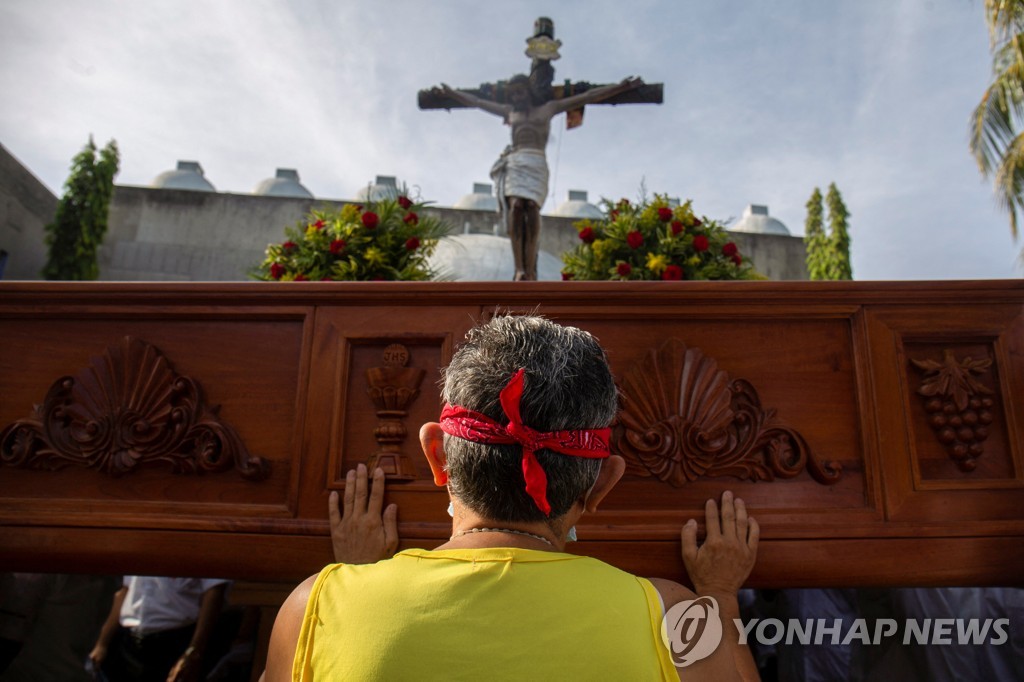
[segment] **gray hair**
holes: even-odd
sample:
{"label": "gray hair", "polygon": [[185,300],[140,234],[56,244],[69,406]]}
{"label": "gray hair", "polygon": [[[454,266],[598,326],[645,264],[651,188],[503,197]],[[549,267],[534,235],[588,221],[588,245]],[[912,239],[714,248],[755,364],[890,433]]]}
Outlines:
{"label": "gray hair", "polygon": [[[525,387],[521,402],[522,423],[538,431],[603,428],[611,423],[617,411],[617,391],[604,351],[592,335],[574,327],[561,326],[538,316],[501,316],[471,330],[444,373],[442,396],[447,403],[479,412],[503,425],[509,422],[499,402],[499,394],[517,370],[525,369]],[[444,443],[451,494],[476,513],[500,522],[530,522],[558,519],[595,484],[601,460],[564,455],[543,448],[534,454],[547,475],[547,497],[552,510],[548,520],[525,490],[522,469],[522,448],[518,445],[493,445],[474,443],[445,434]]]}

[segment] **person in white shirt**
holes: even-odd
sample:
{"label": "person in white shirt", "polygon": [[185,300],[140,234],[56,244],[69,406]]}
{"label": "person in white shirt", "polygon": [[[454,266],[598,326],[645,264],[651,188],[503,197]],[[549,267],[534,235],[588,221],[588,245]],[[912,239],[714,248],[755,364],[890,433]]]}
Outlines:
{"label": "person in white shirt", "polygon": [[101,671],[110,679],[143,682],[189,682],[200,679],[204,653],[223,605],[228,580],[212,579],[126,576],[122,587],[115,596],[113,605],[96,644],[89,656],[94,668]]}

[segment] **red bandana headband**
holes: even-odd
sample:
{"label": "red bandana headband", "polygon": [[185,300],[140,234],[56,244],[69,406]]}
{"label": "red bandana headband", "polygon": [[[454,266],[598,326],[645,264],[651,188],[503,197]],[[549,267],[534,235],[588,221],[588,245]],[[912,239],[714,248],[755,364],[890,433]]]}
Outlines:
{"label": "red bandana headband", "polygon": [[520,444],[523,450],[522,466],[526,491],[545,515],[550,515],[551,508],[546,496],[547,476],[534,455],[537,449],[548,449],[570,456],[601,459],[609,456],[610,428],[566,430],[550,432],[538,432],[523,424],[520,412],[520,402],[524,391],[525,369],[519,369],[499,395],[500,404],[510,421],[505,427],[485,415],[457,406],[445,405],[440,417],[440,426],[444,433],[472,442],[486,444]]}

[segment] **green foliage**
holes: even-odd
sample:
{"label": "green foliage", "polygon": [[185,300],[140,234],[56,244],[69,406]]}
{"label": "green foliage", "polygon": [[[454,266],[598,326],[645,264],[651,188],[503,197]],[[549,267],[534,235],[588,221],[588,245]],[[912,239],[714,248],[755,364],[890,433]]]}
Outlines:
{"label": "green foliage", "polygon": [[721,224],[706,218],[700,219],[693,213],[691,200],[677,207],[670,206],[666,195],[656,195],[653,201],[642,200],[635,205],[624,199],[615,204],[604,200],[605,218],[598,220],[585,220],[575,223],[581,242],[574,250],[563,254],[563,279],[584,280],[686,280],[763,279],[741,255]]}
{"label": "green foliage", "polygon": [[850,258],[850,238],[847,226],[847,220],[849,213],[835,184],[831,183],[829,188],[826,200],[829,212],[829,223],[830,227],[829,242],[828,280],[852,280],[852,268]]}
{"label": "green foliage", "polygon": [[993,79],[971,116],[969,129],[970,149],[983,175],[988,177],[994,174],[995,191],[1000,204],[1009,214],[1011,232],[1016,239],[1019,219],[1024,207],[1024,134],[1021,129],[1024,118],[1024,0],[985,0],[985,13],[990,35],[993,58]]}
{"label": "green foliage", "polygon": [[96,280],[99,274],[97,252],[107,230],[109,205],[113,192],[113,180],[119,168],[119,157],[116,144],[112,139],[100,152],[97,160],[97,149],[91,136],[89,142],[73,160],[71,173],[65,184],[65,192],[59,203],[54,221],[46,226],[45,242],[48,247],[48,258],[42,273],[47,280]]}
{"label": "green foliage", "polygon": [[816,186],[806,206],[808,211],[805,227],[806,262],[809,278],[813,280],[852,280],[852,269],[850,257],[850,239],[847,223],[849,213],[835,184],[831,183],[825,200],[829,211],[829,230],[826,234],[823,225],[822,194]]}
{"label": "green foliage", "polygon": [[823,228],[823,217],[822,196],[820,191],[816,186],[807,204],[807,215],[804,240],[806,249],[806,263],[809,279],[815,281],[828,279],[828,239]]}
{"label": "green foliage", "polygon": [[450,231],[449,226],[436,217],[422,214],[423,203],[413,203],[405,195],[364,206],[349,203],[339,209],[329,208],[312,211],[305,220],[286,230],[286,242],[268,245],[265,260],[250,273],[253,278],[268,281],[372,281],[420,281],[434,279],[439,275],[429,267],[427,260],[434,250],[438,240]]}

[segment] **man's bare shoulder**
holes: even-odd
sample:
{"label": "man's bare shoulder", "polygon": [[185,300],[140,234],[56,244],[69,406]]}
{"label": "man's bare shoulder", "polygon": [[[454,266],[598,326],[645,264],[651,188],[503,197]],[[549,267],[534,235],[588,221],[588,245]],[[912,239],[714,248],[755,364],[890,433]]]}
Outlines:
{"label": "man's bare shoulder", "polygon": [[648,578],[660,595],[666,610],[675,604],[684,601],[695,599],[697,596],[692,590],[680,584],[670,580],[659,578]]}
{"label": "man's bare shoulder", "polygon": [[313,586],[318,576],[314,574],[298,585],[291,593],[281,606],[274,624],[269,645],[265,674],[261,679],[267,682],[283,681],[290,680],[292,667],[306,609]]}

